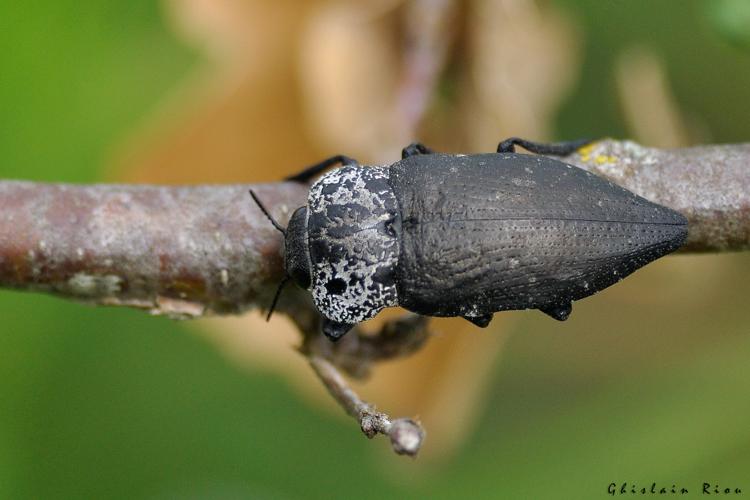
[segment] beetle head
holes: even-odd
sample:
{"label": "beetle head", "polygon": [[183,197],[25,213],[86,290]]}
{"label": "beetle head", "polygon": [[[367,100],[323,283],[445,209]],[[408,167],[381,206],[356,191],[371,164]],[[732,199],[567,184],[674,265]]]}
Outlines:
{"label": "beetle head", "polygon": [[284,235],[284,263],[285,275],[278,287],[275,294],[266,319],[270,319],[282,290],[285,285],[290,279],[303,288],[308,289],[311,283],[311,269],[307,235],[307,208],[303,206],[297,209],[293,214],[286,228],[282,227],[270,214],[254,192],[250,190],[250,195],[275,228]]}

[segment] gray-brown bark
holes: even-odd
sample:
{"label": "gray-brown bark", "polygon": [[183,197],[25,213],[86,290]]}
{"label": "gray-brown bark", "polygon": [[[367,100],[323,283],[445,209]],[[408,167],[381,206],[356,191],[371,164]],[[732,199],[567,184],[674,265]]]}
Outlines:
{"label": "gray-brown bark", "polygon": [[[170,187],[123,185],[96,185],[82,186],[6,181],[0,184],[0,286],[48,292],[96,304],[133,306],[181,317],[242,312],[250,307],[267,305],[282,274],[281,237],[248,196],[249,185]],[[566,159],[572,163],[602,175],[651,200],[682,212],[690,222],[689,238],[683,252],[744,250],[750,248],[750,144],[699,147],[671,150],[645,148],[630,142],[606,140],[595,144]],[[292,211],[305,202],[307,188],[292,182],[252,186],[274,215],[284,224]],[[281,308],[296,308],[302,294],[286,293]]]}
{"label": "gray-brown bark", "polygon": [[[93,304],[131,306],[179,318],[238,313],[253,307],[267,307],[282,276],[281,236],[247,194],[251,187],[276,219],[285,225],[293,210],[305,203],[308,187],[290,182],[260,185],[213,185],[182,187],[119,185],[74,185],[5,181],[0,183],[0,287],[47,292]],[[605,177],[646,198],[681,212],[689,219],[689,238],[682,252],[717,252],[750,249],[750,144],[699,147],[670,150],[646,148],[627,141],[604,140],[585,147],[564,160]],[[407,355],[419,349],[430,336],[423,318],[411,316],[387,323],[377,335],[364,335],[357,328],[336,345],[319,335],[319,320],[307,295],[289,286],[277,308],[290,314],[304,335],[301,350],[327,388],[347,412],[357,418],[365,435],[387,434],[396,452],[415,456],[425,436],[419,422],[409,419],[393,419],[362,400],[346,384],[338,369],[354,377],[366,377],[373,362]]]}

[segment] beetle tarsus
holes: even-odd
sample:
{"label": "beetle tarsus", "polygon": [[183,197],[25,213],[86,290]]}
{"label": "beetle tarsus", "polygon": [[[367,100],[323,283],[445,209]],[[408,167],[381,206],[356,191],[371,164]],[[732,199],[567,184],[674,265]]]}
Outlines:
{"label": "beetle tarsus", "polygon": [[292,176],[287,177],[283,180],[288,181],[306,183],[319,174],[332,166],[339,164],[343,166],[358,165],[359,163],[354,159],[344,155],[335,155],[316,164],[308,166],[300,172]]}
{"label": "beetle tarsus", "polygon": [[558,156],[566,156],[573,153],[582,147],[594,141],[591,139],[583,139],[571,141],[555,143],[538,143],[516,137],[511,137],[499,143],[497,150],[498,153],[515,153],[515,146],[520,146],[532,153],[538,154]]}
{"label": "beetle tarsus", "polygon": [[330,340],[334,341],[338,340],[356,325],[346,323],[342,323],[333,321],[323,317],[322,322],[322,331]]}
{"label": "beetle tarsus", "polygon": [[568,303],[563,305],[553,306],[541,309],[539,310],[542,312],[559,321],[563,321],[567,320],[570,315],[572,311],[572,303]]}
{"label": "beetle tarsus", "polygon": [[407,157],[423,154],[433,154],[434,151],[421,143],[416,142],[409,145],[402,150],[402,159],[409,158]]}
{"label": "beetle tarsus", "polygon": [[463,316],[466,320],[481,328],[486,328],[490,323],[493,318],[493,314],[488,314],[480,316]]}

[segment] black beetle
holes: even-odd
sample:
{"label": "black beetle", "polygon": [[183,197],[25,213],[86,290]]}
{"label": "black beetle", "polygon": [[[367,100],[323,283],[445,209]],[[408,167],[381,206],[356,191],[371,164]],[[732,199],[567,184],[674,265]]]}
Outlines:
{"label": "black beetle", "polygon": [[687,221],[682,215],[577,167],[543,156],[516,154],[513,147],[518,144],[533,153],[566,156],[591,141],[543,144],[512,138],[499,144],[497,153],[469,155],[439,154],[416,142],[403,150],[402,160],[388,166],[363,167],[351,158],[336,155],[286,180],[305,182],[335,164],[342,166],[325,174],[311,186],[307,205],[295,210],[286,230],[273,220],[252,191],[252,196],[274,225],[285,234],[284,264],[287,276],[274,297],[274,303],[288,278],[310,292],[323,319],[322,330],[334,341],[360,322],[370,319],[385,307],[398,306],[422,315],[445,317],[461,316],[480,327],[487,327],[496,311],[536,308],[558,320],[568,319],[573,302],[606,288],[650,262],[681,247],[687,237]]}

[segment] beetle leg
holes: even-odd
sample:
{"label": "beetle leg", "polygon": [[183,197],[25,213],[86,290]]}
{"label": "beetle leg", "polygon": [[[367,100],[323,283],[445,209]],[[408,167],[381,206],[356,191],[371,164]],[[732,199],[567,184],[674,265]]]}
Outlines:
{"label": "beetle leg", "polygon": [[480,316],[463,316],[466,320],[481,328],[486,328],[490,323],[493,317],[492,313]]}
{"label": "beetle leg", "polygon": [[332,321],[326,318],[322,318],[322,331],[330,340],[334,341],[338,340],[356,325],[343,323]]}
{"label": "beetle leg", "polygon": [[590,139],[583,139],[579,140],[555,143],[538,143],[515,137],[511,137],[499,143],[497,150],[498,153],[511,153],[515,152],[515,146],[518,145],[531,152],[537,154],[560,156],[566,156],[573,153],[580,148],[594,141]]}
{"label": "beetle leg", "polygon": [[343,155],[335,155],[316,164],[307,167],[299,173],[285,178],[284,180],[303,183],[307,183],[311,179],[325,170],[337,164],[341,164],[342,166],[353,165],[358,165],[357,160]]}
{"label": "beetle leg", "polygon": [[423,154],[432,154],[435,152],[421,143],[416,142],[409,145],[402,150],[402,159],[404,159],[411,156]]}
{"label": "beetle leg", "polygon": [[572,303],[568,302],[567,304],[563,305],[541,308],[540,311],[559,321],[565,321],[569,316],[572,311]]}

